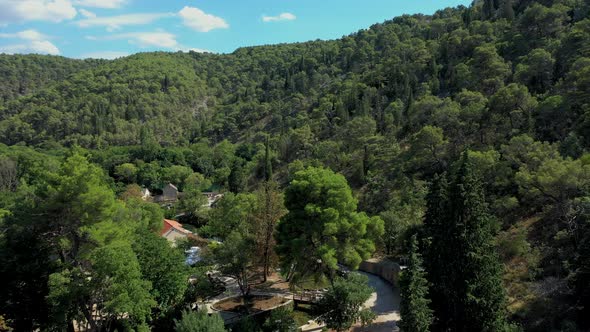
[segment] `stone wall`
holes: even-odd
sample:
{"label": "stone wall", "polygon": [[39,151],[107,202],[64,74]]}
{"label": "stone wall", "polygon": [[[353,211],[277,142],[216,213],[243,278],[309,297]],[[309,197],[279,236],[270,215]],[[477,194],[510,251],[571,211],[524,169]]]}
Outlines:
{"label": "stone wall", "polygon": [[396,287],[399,287],[398,280],[399,282],[399,273],[401,269],[398,263],[385,259],[371,259],[362,262],[359,267],[359,270],[379,276],[385,280],[389,282]]}

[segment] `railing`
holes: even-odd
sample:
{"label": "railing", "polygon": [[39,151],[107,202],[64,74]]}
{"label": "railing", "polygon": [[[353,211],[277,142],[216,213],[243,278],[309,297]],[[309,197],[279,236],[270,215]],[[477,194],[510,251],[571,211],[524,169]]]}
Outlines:
{"label": "railing", "polygon": [[323,292],[317,291],[300,291],[302,292],[297,292],[293,293],[293,300],[297,302],[310,303],[316,303],[320,301],[323,297]]}

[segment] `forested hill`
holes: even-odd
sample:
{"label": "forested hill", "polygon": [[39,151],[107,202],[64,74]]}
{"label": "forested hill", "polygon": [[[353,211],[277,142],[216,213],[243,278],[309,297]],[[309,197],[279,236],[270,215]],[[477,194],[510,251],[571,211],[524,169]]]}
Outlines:
{"label": "forested hill", "polygon": [[[444,9],[431,16],[419,15],[399,17],[338,40],[244,48],[227,55],[172,53],[145,53],[107,62],[91,63],[52,57],[30,56],[3,57],[2,71],[20,72],[11,68],[23,62],[39,63],[43,70],[24,64],[32,84],[30,91],[54,78],[54,83],[24,97],[4,102],[0,119],[0,141],[10,145],[22,142],[35,145],[50,140],[66,145],[76,144],[87,147],[138,144],[141,127],[150,127],[163,144],[188,144],[206,136],[216,141],[227,137],[234,140],[263,129],[291,137],[290,129],[302,131],[307,125],[316,139],[336,137],[350,120],[376,123],[376,132],[404,138],[427,124],[436,125],[461,143],[497,145],[518,134],[530,133],[542,140],[555,141],[567,138],[587,146],[589,125],[585,112],[588,65],[590,25],[586,5],[574,0],[527,2],[512,7],[483,3],[467,8]],[[2,81],[1,91],[23,91],[17,78]],[[4,99],[20,94],[4,92]]]}
{"label": "forested hill", "polygon": [[0,85],[0,106],[5,102],[21,96],[34,93],[48,85],[66,79],[71,75],[82,70],[97,66],[105,62],[104,60],[90,59],[82,60],[70,59],[58,56],[32,55],[12,55],[0,54],[0,74],[2,78]]}
{"label": "forested hill", "polygon": [[[108,190],[124,196],[129,185],[140,185],[155,191],[170,182],[183,186],[234,192],[238,198],[265,180],[276,179],[280,187],[306,166],[322,166],[343,174],[352,187],[361,210],[383,219],[386,233],[378,241],[378,251],[385,255],[406,255],[409,236],[424,231],[423,221],[433,215],[438,202],[427,194],[441,174],[449,173],[452,204],[461,204],[463,184],[451,174],[475,173],[486,193],[469,198],[490,210],[494,243],[502,259],[509,317],[528,331],[586,331],[590,326],[590,137],[590,3],[582,0],[476,0],[472,6],[443,9],[432,15],[401,16],[337,40],[241,48],[230,54],[188,53],[142,53],[115,60],[78,60],[40,56],[0,56],[0,158],[15,180],[0,187],[0,214],[28,211],[15,203],[44,202],[29,198],[29,190],[48,191],[39,174],[57,168],[55,155],[78,154],[64,150],[79,145],[90,161],[108,172]],[[210,217],[198,215],[199,200],[194,211],[188,211],[186,223],[205,230]],[[7,295],[6,312],[28,307],[12,300],[21,293]],[[454,253],[453,244],[441,238],[441,252]],[[43,303],[46,292],[41,288],[29,303]],[[460,159],[469,160],[469,173],[460,167]],[[26,269],[21,269],[21,278],[30,277]],[[238,204],[235,219],[243,218]]]}

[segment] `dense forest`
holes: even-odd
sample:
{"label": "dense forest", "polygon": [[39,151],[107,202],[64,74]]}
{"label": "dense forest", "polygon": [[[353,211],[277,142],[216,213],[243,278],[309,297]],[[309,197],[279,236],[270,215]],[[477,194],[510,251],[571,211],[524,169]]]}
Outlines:
{"label": "dense forest", "polygon": [[[143,52],[115,60],[80,60],[40,55],[0,55],[0,280],[0,330],[62,329],[70,320],[89,316],[95,305],[104,306],[112,324],[101,328],[166,330],[179,316],[187,299],[211,286],[183,282],[191,272],[181,264],[183,256],[155,235],[163,217],[176,217],[205,236],[224,239],[228,247],[215,249],[218,257],[245,252],[247,241],[238,234],[276,233],[276,252],[271,255],[266,241],[263,266],[306,266],[299,247],[305,245],[304,220],[315,220],[326,228],[313,231],[333,236],[318,255],[326,262],[318,271],[308,265],[288,277],[306,277],[306,273],[330,275],[339,262],[354,267],[373,254],[410,260],[402,281],[402,327],[408,331],[587,331],[590,327],[590,2],[582,0],[477,0],[469,7],[446,8],[431,15],[404,15],[336,40],[240,48],[230,54]],[[170,209],[136,199],[142,186],[156,193],[171,182],[186,194]],[[215,209],[203,210],[201,192],[209,189],[226,193]],[[249,226],[270,213],[279,224]],[[176,284],[157,283],[163,273]],[[354,224],[363,231],[342,235]],[[337,222],[330,219],[334,208],[341,214]],[[155,249],[163,254],[157,259],[148,253]],[[305,208],[317,201],[317,211]]]}

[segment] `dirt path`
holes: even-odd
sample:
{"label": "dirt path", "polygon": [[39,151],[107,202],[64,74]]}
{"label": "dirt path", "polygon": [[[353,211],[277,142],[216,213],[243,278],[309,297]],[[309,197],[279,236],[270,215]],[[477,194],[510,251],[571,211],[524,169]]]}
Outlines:
{"label": "dirt path", "polygon": [[365,304],[365,306],[370,307],[377,315],[376,320],[369,326],[363,328],[359,326],[352,328],[351,331],[356,332],[366,331],[377,332],[389,332],[398,330],[396,322],[400,320],[400,316],[399,312],[400,306],[400,298],[399,289],[396,288],[376,275],[359,271],[359,273],[366,275],[369,279],[369,285],[376,290]]}

